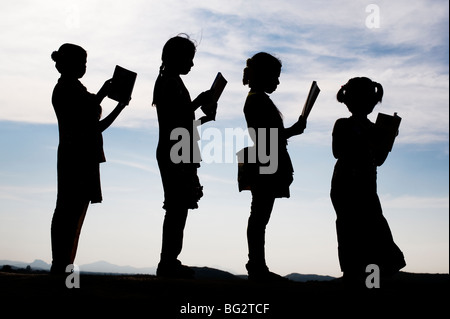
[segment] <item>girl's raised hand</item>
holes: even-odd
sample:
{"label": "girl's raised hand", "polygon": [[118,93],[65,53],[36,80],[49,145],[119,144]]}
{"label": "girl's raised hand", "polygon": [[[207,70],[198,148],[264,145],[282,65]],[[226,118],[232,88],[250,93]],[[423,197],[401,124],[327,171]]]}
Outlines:
{"label": "girl's raised hand", "polygon": [[214,103],[213,95],[213,91],[212,90],[208,90],[203,92],[202,92],[196,99],[199,105],[202,106],[208,105],[212,103]]}
{"label": "girl's raised hand", "polygon": [[298,135],[303,133],[306,127],[306,118],[301,115],[296,123],[292,126],[295,133]]}
{"label": "girl's raised hand", "polygon": [[109,79],[105,81],[103,85],[100,89],[97,94],[97,96],[101,102],[108,94],[109,94],[111,89],[112,79]]}

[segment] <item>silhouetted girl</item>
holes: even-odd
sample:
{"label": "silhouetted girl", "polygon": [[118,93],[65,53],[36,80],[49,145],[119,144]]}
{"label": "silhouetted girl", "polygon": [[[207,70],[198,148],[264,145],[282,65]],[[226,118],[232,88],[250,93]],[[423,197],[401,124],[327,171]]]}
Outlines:
{"label": "silhouetted girl", "polygon": [[59,132],[59,142],[57,164],[57,172],[58,190],[56,206],[52,220],[51,231],[51,236],[53,260],[51,269],[52,273],[64,273],[67,265],[73,264],[76,254],[79,236],[89,203],[98,203],[102,201],[99,168],[99,163],[106,161],[103,151],[102,132],[109,127],[126,105],[120,103],[106,118],[100,121],[102,110],[100,104],[109,91],[111,80],[106,81],[97,94],[90,94],[79,80],[86,73],[87,54],[85,50],[79,46],[72,44],[63,44],[58,51],[54,51],[51,56],[58,71],[61,75],[53,91],[52,102],[57,117]]}
{"label": "silhouetted girl", "polygon": [[379,265],[382,276],[395,273],[405,265],[403,254],[394,242],[389,226],[383,215],[381,206],[377,192],[377,166],[382,165],[388,155],[389,149],[386,145],[384,135],[367,117],[373,110],[377,103],[382,102],[383,90],[381,84],[374,82],[366,77],[350,79],[337,93],[337,100],[345,104],[352,115],[348,118],[338,119],[334,125],[332,146],[334,155],[337,159],[332,180],[331,191],[331,197],[337,216],[336,224],[338,244],[338,252],[341,269],[344,274],[344,279],[350,283],[363,284],[363,278],[369,275],[364,272],[369,264]]}
{"label": "silhouetted girl", "polygon": [[[203,105],[212,104],[212,94],[208,91],[204,92],[192,101],[189,93],[180,77],[189,73],[192,67],[196,48],[193,42],[189,38],[181,36],[177,36],[168,40],[163,49],[161,70],[154,86],[153,104],[157,111],[159,127],[159,140],[156,154],[164,191],[164,203],[165,215],[163,229],[161,256],[157,271],[157,276],[170,277],[193,277],[193,272],[189,267],[184,265],[177,259],[182,249],[184,229],[189,209],[198,209],[198,202],[203,195],[197,174],[200,158],[200,152],[198,146],[198,134],[195,121],[195,110]],[[202,123],[214,119],[215,113],[201,118]],[[178,132],[184,132],[188,134],[178,136]]]}
{"label": "silhouetted girl", "polygon": [[[266,149],[266,154],[273,149],[277,154],[270,154],[271,161],[267,163],[257,158],[255,175],[248,182],[252,195],[251,211],[248,223],[247,233],[249,256],[249,260],[246,266],[248,271],[249,279],[262,280],[282,280],[282,277],[269,271],[265,258],[265,230],[270,218],[275,199],[290,196],[289,187],[293,180],[293,167],[287,149],[287,140],[292,136],[302,134],[306,126],[306,120],[301,117],[291,128],[284,128],[282,114],[267,95],[274,92],[278,86],[282,64],[278,59],[269,54],[262,52],[247,60],[247,66],[244,70],[243,79],[243,85],[249,85],[250,90],[245,103],[244,112],[251,137],[255,145],[254,149],[258,155],[260,148]],[[272,166],[275,170],[264,171],[264,169]]]}

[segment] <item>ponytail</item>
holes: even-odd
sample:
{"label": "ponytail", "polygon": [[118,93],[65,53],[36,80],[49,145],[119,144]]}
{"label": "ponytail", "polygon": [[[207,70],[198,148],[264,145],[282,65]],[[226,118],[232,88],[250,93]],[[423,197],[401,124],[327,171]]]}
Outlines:
{"label": "ponytail", "polygon": [[155,107],[157,106],[158,100],[157,92],[158,92],[159,81],[163,75],[164,67],[164,63],[162,63],[159,69],[159,73],[156,81],[155,84],[153,92],[153,97],[152,106]]}
{"label": "ponytail", "polygon": [[252,60],[250,57],[246,62],[246,66],[243,71],[243,85],[249,85],[250,79],[252,76],[252,67],[251,69]]}

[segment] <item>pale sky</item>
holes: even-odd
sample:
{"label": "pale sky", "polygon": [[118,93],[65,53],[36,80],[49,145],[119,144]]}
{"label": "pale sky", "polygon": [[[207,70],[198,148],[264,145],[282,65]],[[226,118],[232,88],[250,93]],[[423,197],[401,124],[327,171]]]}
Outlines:
{"label": "pale sky", "polygon": [[[289,148],[295,172],[290,199],[277,199],[267,233],[266,255],[270,269],[283,275],[295,272],[340,276],[335,226],[335,214],[329,198],[330,181],[335,161],[331,153],[331,132],[336,119],[350,116],[345,106],[335,100],[336,93],[351,77],[366,76],[382,84],[386,95],[370,117],[374,121],[378,112],[389,114],[396,112],[402,117],[400,132],[393,150],[378,172],[378,190],[384,212],[397,243],[404,253],[407,264],[405,272],[449,272],[449,190],[448,186],[449,142],[449,5],[447,0],[407,1],[301,1],[287,0],[129,1],[19,1],[4,1],[0,15],[1,38],[0,65],[0,148],[0,259],[32,262],[35,258],[51,263],[50,224],[56,200],[56,152],[58,141],[57,123],[51,103],[51,93],[59,76],[49,55],[66,41],[80,45],[88,51],[87,73],[80,81],[94,94],[112,74],[116,63],[138,73],[132,101],[104,136],[107,162],[101,165],[104,203],[90,206],[82,232],[76,263],[80,265],[102,260],[116,264],[143,267],[156,266],[159,259],[163,214],[162,203],[163,193],[155,156],[158,137],[156,111],[151,105],[153,87],[159,67],[162,47],[169,38],[185,32],[198,44],[193,70],[182,78],[193,97],[209,88],[218,70],[227,78],[228,84],[220,100],[216,121],[205,125],[200,133],[204,161],[199,172],[205,195],[199,203],[200,208],[190,213],[185,233],[185,245],[180,258],[187,265],[214,267],[236,273],[244,273],[247,259],[246,229],[251,197],[248,192],[237,192],[237,164],[228,162],[239,149],[239,144],[226,142],[226,132],[243,130],[246,126],[242,111],[248,89],[241,81],[245,60],[261,50],[276,55],[283,63],[280,85],[271,97],[283,114],[285,125],[291,125],[299,115],[312,81],[316,80],[322,90],[310,116],[305,134],[290,139]],[[113,101],[106,99],[102,104],[106,115],[115,106]]]}

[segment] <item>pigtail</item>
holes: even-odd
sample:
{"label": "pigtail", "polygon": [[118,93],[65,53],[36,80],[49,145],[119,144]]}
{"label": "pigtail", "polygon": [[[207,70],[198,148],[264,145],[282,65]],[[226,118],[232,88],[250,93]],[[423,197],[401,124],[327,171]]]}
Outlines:
{"label": "pigtail", "polygon": [[381,104],[384,91],[383,88],[381,84],[376,82],[372,82],[374,83],[374,87],[376,91],[375,90],[374,96],[374,100],[375,104],[380,102]]}
{"label": "pigtail", "polygon": [[346,101],[346,84],[345,86],[344,84],[338,92],[336,96],[338,102],[343,103],[347,102]]}
{"label": "pigtail", "polygon": [[243,85],[249,85],[250,81],[250,78],[252,73],[252,69],[251,67],[252,63],[252,59],[250,57],[246,62],[246,66],[243,71]]}

